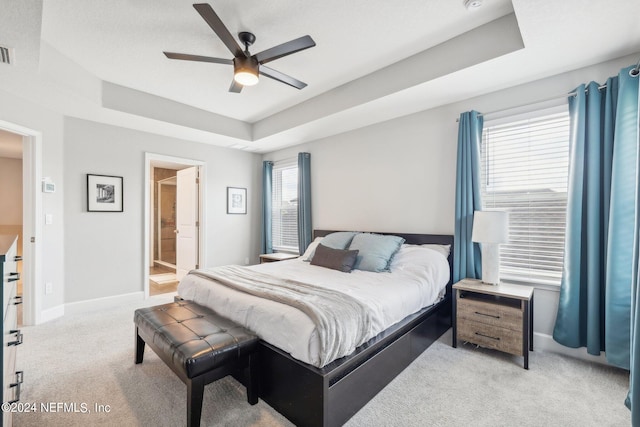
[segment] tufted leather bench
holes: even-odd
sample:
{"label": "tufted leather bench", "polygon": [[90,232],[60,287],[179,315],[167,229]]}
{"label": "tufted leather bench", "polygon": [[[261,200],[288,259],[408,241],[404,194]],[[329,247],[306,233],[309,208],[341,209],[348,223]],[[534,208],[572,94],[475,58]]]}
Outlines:
{"label": "tufted leather bench", "polygon": [[222,378],[238,370],[249,370],[247,381],[247,400],[252,405],[258,403],[257,377],[256,368],[258,338],[243,327],[219,315],[207,308],[189,301],[177,299],[172,303],[146,308],[136,309],[134,317],[136,328],[136,349],[135,364],[142,363],[146,343],[168,365],[187,386],[187,426],[192,427],[200,426],[203,395],[205,385]]}

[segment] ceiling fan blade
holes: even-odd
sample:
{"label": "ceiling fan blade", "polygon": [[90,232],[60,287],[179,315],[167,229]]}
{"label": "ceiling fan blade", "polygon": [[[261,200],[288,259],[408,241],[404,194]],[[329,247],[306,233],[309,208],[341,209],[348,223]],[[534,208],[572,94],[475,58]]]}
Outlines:
{"label": "ceiling fan blade", "polygon": [[308,35],[301,37],[271,48],[256,54],[254,56],[260,64],[263,64],[308,48],[314,47],[316,45],[313,39]]}
{"label": "ceiling fan blade", "polygon": [[195,4],[193,6],[231,52],[236,57],[241,57],[246,55],[235,39],[209,4],[205,3]]}
{"label": "ceiling fan blade", "polygon": [[238,93],[240,93],[243,88],[243,86],[235,81],[236,80],[232,80],[232,83],[229,89],[229,92]]}
{"label": "ceiling fan blade", "polygon": [[233,64],[233,60],[220,58],[211,57],[195,55],[179,53],[169,52],[163,52],[167,58],[173,59],[194,61],[215,63],[224,64]]}
{"label": "ceiling fan blade", "polygon": [[286,84],[298,89],[302,89],[307,86],[307,84],[285,74],[265,66],[260,66],[259,73],[265,76]]}

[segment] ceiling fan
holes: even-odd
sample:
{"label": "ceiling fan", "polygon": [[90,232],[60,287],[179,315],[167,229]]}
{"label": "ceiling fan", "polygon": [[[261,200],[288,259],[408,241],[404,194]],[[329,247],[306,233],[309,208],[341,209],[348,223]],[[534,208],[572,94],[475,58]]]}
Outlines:
{"label": "ceiling fan", "polygon": [[244,86],[250,86],[258,83],[258,74],[286,84],[298,89],[303,89],[307,84],[285,74],[264,65],[269,62],[305,49],[315,46],[313,39],[308,35],[287,42],[253,55],[249,54],[249,48],[256,40],[255,35],[249,32],[242,32],[238,34],[240,40],[244,45],[244,51],[238,44],[232,35],[209,4],[193,4],[194,7],[235,57],[231,59],[227,59],[171,52],[163,52],[168,58],[174,59],[234,65],[234,78],[229,89],[230,92],[239,93]]}

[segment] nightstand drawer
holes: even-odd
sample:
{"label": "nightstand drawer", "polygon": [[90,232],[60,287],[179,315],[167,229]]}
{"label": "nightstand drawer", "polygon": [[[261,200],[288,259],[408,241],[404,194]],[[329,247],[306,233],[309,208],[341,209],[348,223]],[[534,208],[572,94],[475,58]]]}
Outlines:
{"label": "nightstand drawer", "polygon": [[519,356],[523,356],[523,337],[522,330],[516,331],[483,323],[469,321],[458,324],[458,338],[484,347],[498,350]]}
{"label": "nightstand drawer", "polygon": [[458,298],[457,303],[457,315],[458,319],[465,319],[471,321],[485,324],[510,329],[522,335],[523,321],[523,313],[521,309],[515,307],[482,300],[478,300],[470,298]]}

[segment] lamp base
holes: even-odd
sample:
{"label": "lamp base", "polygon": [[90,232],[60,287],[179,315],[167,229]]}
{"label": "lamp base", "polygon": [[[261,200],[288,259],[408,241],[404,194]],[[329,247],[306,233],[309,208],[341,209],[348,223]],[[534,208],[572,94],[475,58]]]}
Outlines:
{"label": "lamp base", "polygon": [[498,285],[500,281],[499,276],[500,260],[499,247],[499,243],[481,243],[482,255],[482,282],[487,284]]}

